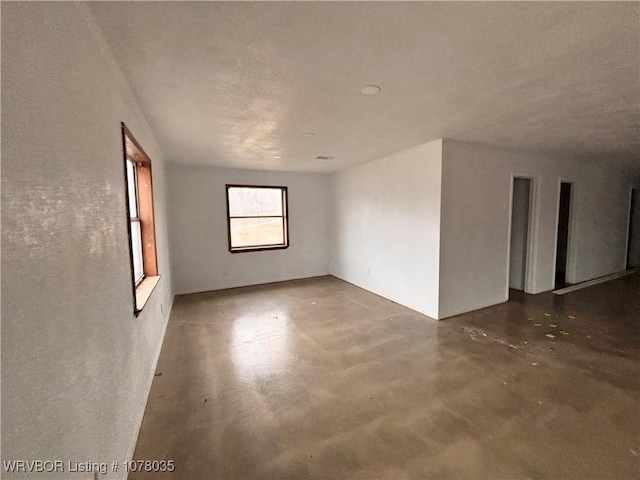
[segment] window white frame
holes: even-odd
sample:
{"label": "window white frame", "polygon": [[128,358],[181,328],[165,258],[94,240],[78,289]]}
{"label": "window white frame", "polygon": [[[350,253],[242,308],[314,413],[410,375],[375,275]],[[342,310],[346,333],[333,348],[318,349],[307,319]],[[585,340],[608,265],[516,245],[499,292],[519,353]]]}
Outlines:
{"label": "window white frame", "polygon": [[[127,185],[128,189],[127,196],[129,210],[130,232],[131,230],[130,244],[132,255],[132,263],[134,279],[134,284],[136,287],[144,280],[145,276],[143,261],[142,250],[141,222],[139,214],[140,210],[138,187],[138,182],[137,163],[127,154]],[[133,233],[137,230],[137,234]]]}

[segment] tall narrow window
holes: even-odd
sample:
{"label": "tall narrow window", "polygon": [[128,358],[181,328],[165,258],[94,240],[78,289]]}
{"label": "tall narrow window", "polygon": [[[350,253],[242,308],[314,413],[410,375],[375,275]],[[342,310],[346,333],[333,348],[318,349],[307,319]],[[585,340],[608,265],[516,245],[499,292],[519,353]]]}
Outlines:
{"label": "tall narrow window", "polygon": [[227,185],[227,200],[229,249],[232,253],[287,248],[289,245],[287,207],[287,187],[235,185]]}
{"label": "tall narrow window", "polygon": [[151,160],[128,130],[126,126],[122,124],[123,143],[125,155],[125,173],[129,229],[132,282],[134,301],[134,313],[139,313],[150,296],[159,278],[157,265],[153,203]]}

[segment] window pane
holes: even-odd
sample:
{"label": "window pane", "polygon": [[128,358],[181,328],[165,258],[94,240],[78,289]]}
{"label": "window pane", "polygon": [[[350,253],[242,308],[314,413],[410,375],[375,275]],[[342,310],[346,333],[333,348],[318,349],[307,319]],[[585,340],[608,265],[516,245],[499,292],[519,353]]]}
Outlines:
{"label": "window pane", "polygon": [[282,190],[277,188],[230,187],[228,190],[230,216],[266,216],[270,215],[277,216],[282,216]]}
{"label": "window pane", "polygon": [[131,235],[134,272],[134,277],[136,282],[142,278],[144,273],[143,271],[142,248],[140,225],[139,221],[131,221]]}
{"label": "window pane", "polygon": [[230,220],[231,230],[231,244],[233,248],[238,247],[274,245],[284,245],[284,230],[282,218],[233,218]]}
{"label": "window pane", "polygon": [[126,164],[127,173],[128,199],[129,205],[130,217],[134,218],[138,216],[137,207],[136,189],[136,185],[135,166],[131,160],[127,159]]}

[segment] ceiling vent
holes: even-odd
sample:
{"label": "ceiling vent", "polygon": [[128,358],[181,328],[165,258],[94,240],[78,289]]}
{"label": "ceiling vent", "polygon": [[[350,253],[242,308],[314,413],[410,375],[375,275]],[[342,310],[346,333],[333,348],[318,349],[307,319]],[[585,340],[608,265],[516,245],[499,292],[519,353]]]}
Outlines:
{"label": "ceiling vent", "polygon": [[336,157],[330,156],[317,156],[316,159],[319,160],[332,160]]}

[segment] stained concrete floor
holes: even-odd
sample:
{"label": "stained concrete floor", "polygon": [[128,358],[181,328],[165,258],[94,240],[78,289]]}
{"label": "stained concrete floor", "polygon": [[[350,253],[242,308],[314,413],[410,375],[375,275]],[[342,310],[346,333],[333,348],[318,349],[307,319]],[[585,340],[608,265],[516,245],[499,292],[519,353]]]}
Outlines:
{"label": "stained concrete floor", "polygon": [[510,302],[438,322],[332,277],[176,297],[156,375],[135,452],[135,459],[173,459],[177,469],[171,474],[131,474],[130,478],[228,479],[279,478],[444,479],[515,478],[612,479],[638,478],[640,472],[639,361],[640,329],[640,274],[561,296],[549,293],[532,296],[513,291]]}

